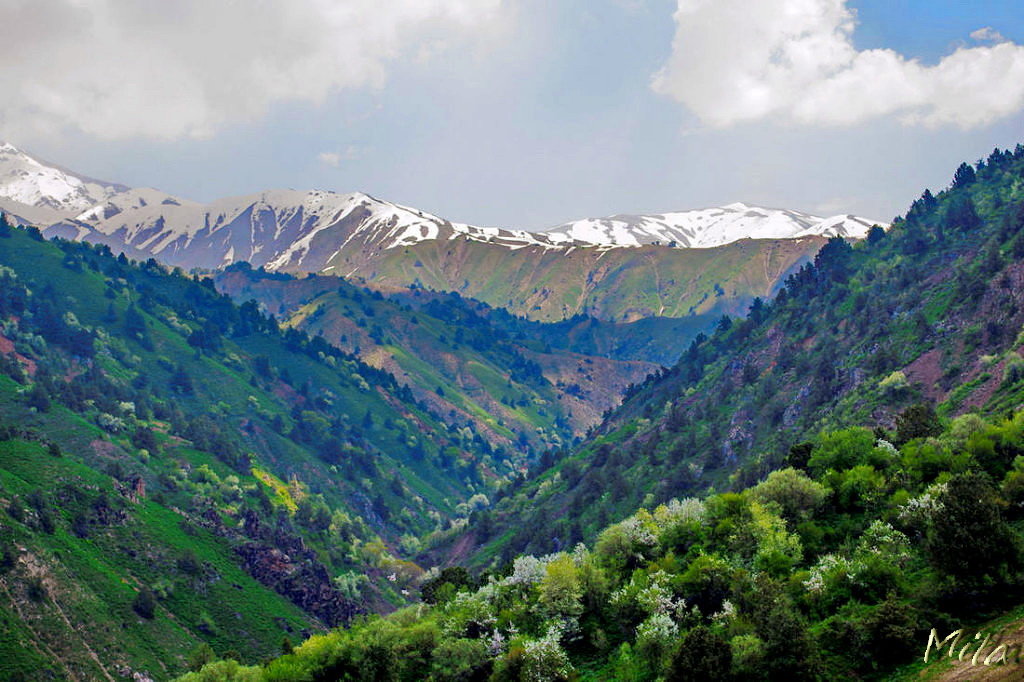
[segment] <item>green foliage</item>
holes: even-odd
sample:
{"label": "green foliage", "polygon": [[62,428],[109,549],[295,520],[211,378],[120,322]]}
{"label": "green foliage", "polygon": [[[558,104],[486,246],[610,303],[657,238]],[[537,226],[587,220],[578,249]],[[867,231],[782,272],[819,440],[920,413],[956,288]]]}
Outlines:
{"label": "green foliage", "polygon": [[939,571],[966,587],[1003,582],[1020,566],[1020,537],[1003,521],[996,489],[986,475],[974,471],[952,477],[939,499],[941,510],[934,520],[927,544],[929,558]]}
{"label": "green foliage", "polygon": [[152,591],[148,588],[144,588],[140,589],[132,603],[132,608],[137,614],[143,618],[151,620],[155,616],[156,604],[156,599]]}
{"label": "green foliage", "polygon": [[[476,582],[464,568],[449,567],[422,582],[429,603],[310,640],[265,668],[261,679],[334,679],[357,679],[357,671],[383,679],[568,679],[576,671],[601,679],[837,679],[881,675],[913,657],[929,618],[954,619],[1021,587],[1019,533],[1003,519],[1000,493],[970,454],[953,457],[951,451],[981,439],[1009,441],[1024,415],[990,420],[973,415],[956,418],[931,437],[910,439],[898,450],[867,429],[823,430],[811,446],[811,474],[792,468],[778,470],[742,493],[722,493],[642,509],[600,533],[592,554],[585,546],[540,557],[518,556],[508,569]],[[1017,456],[1002,489],[1020,496],[1024,455]]]}
{"label": "green foliage", "polygon": [[[732,666],[733,653],[729,642],[719,634],[704,626],[697,626],[689,631],[683,636],[673,657],[669,671],[671,679],[683,681],[699,681],[715,679],[727,679]],[[748,666],[750,662],[749,653],[745,659]]]}
{"label": "green foliage", "polygon": [[821,505],[830,496],[830,489],[811,479],[804,472],[791,468],[771,472],[767,479],[749,490],[749,496],[753,499],[766,504],[770,503],[777,506],[785,518],[791,521],[799,520]]}

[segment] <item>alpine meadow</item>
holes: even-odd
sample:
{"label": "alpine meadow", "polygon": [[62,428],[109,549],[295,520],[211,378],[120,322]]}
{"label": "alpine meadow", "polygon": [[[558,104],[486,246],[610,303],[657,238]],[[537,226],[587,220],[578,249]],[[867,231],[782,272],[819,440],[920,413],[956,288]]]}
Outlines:
{"label": "alpine meadow", "polygon": [[1016,2],[828,0],[478,0],[114,3],[92,0],[0,3],[0,209],[0,681],[215,682],[596,682],[1024,680],[1024,19]]}

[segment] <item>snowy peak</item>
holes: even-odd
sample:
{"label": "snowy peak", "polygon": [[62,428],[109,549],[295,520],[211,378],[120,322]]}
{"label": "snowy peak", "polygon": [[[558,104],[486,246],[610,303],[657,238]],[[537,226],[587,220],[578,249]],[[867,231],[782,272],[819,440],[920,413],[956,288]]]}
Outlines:
{"label": "snowy peak", "polygon": [[326,191],[271,190],[199,204],[152,189],[134,189],[95,180],[37,160],[12,145],[0,141],[0,209],[28,222],[46,226],[46,235],[97,241],[187,267],[215,268],[241,260],[276,270],[316,272],[340,262],[364,264],[425,242],[442,243],[460,239],[514,250],[527,249],[566,254],[579,247],[606,250],[656,244],[681,248],[705,248],[725,245],[743,239],[786,239],[816,236],[863,238],[874,221],[845,214],[824,218],[797,211],[758,207],[739,202],[716,208],[651,215],[623,215],[579,220],[539,232],[457,223],[411,207],[385,201],[361,192],[342,194]]}
{"label": "snowy peak", "polygon": [[56,166],[40,162],[9,143],[0,142],[0,198],[38,209],[50,210],[56,217],[67,218],[105,201],[128,188],[122,186],[95,180],[66,171]]}
{"label": "snowy peak", "polygon": [[782,239],[812,236],[839,236],[851,238],[864,238],[872,225],[884,223],[850,215],[841,215],[824,218],[797,211],[759,207],[737,202],[725,206],[706,209],[651,215],[620,215],[602,218],[573,221],[544,231],[555,242],[577,242],[608,247],[628,247],[649,244],[657,244],[688,248],[707,248],[724,245],[743,239]]}

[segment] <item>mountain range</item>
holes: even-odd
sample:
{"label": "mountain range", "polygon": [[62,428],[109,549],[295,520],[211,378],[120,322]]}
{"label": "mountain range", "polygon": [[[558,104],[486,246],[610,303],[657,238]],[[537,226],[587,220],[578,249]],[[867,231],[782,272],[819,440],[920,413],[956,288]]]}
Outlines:
{"label": "mountain range", "polygon": [[42,226],[45,235],[99,243],[141,259],[149,257],[187,269],[216,269],[242,260],[271,271],[336,275],[378,287],[422,287],[459,292],[534,319],[554,321],[582,313],[624,322],[655,316],[675,317],[710,312],[742,312],[753,297],[769,295],[780,280],[821,246],[823,237],[863,238],[874,221],[846,214],[823,218],[796,211],[733,204],[718,208],[672,213],[582,220],[540,231],[471,226],[359,193],[341,194],[324,191],[273,190],[201,204],[151,189],[134,189],[90,179],[37,160],[7,143],[0,147],[0,208],[24,222]]}

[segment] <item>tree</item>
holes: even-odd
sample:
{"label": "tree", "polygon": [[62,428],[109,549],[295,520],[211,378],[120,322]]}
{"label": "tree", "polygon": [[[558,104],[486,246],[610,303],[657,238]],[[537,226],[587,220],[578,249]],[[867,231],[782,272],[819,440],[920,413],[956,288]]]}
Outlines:
{"label": "tree", "polygon": [[189,654],[187,661],[187,667],[192,671],[199,671],[205,665],[213,661],[216,657],[215,653],[208,643],[202,642]]}
{"label": "tree", "polygon": [[32,388],[26,396],[26,402],[29,407],[34,408],[40,412],[48,412],[50,408],[51,404],[49,393],[40,381],[36,381]]}
{"label": "tree", "polygon": [[979,227],[982,222],[976,210],[973,200],[967,195],[954,195],[946,208],[944,224],[947,229],[965,232],[971,231]]}
{"label": "tree", "polygon": [[920,402],[911,406],[898,416],[896,422],[895,445],[902,445],[915,438],[921,438],[939,435],[942,431],[942,424],[932,404],[927,402]]}
{"label": "tree", "polygon": [[1018,567],[1021,550],[1016,535],[1003,519],[996,490],[988,474],[972,471],[952,477],[940,499],[943,511],[935,516],[926,546],[931,563],[938,569],[966,586],[982,585],[989,580],[1001,580],[1009,570]]}
{"label": "tree", "polygon": [[869,245],[876,245],[885,239],[886,233],[884,229],[878,225],[873,225],[869,230],[867,236],[867,241]]}
{"label": "tree", "polygon": [[974,184],[976,180],[976,174],[974,168],[970,165],[962,162],[955,172],[952,184],[953,189],[963,188]]}
{"label": "tree", "polygon": [[765,481],[750,489],[748,494],[754,499],[763,503],[771,502],[777,504],[786,519],[797,520],[811,511],[825,501],[829,494],[829,489],[821,484],[811,479],[803,472],[792,468],[788,468],[772,472]]}
{"label": "tree", "polygon": [[421,596],[424,602],[432,604],[442,603],[453,597],[460,589],[472,587],[473,582],[467,570],[461,566],[445,567],[437,577],[424,582],[421,587]]}
{"label": "tree", "polygon": [[572,556],[564,554],[548,564],[545,570],[545,575],[539,586],[539,600],[545,612],[552,616],[577,616],[582,613],[583,607],[581,602],[582,592],[579,573]]}
{"label": "tree", "polygon": [[151,453],[155,453],[158,447],[158,444],[153,430],[144,426],[139,426],[132,436],[131,441],[136,448],[148,450]]}
{"label": "tree", "polygon": [[668,679],[684,682],[688,681],[723,680],[729,678],[732,661],[732,651],[728,641],[705,626],[701,625],[693,628],[684,635],[669,667]]}
{"label": "tree", "polygon": [[786,463],[791,467],[797,469],[806,470],[808,465],[809,460],[814,449],[814,444],[806,441],[791,446],[786,457]]}
{"label": "tree", "polygon": [[853,255],[852,248],[846,240],[839,236],[831,238],[817,253],[814,260],[814,266],[819,274],[819,278],[825,281],[844,282],[849,275],[849,265]]}
{"label": "tree", "polygon": [[147,325],[143,316],[133,304],[128,307],[124,314],[123,326],[126,334],[131,338],[139,342],[145,349],[152,349],[152,344],[149,338]]}

